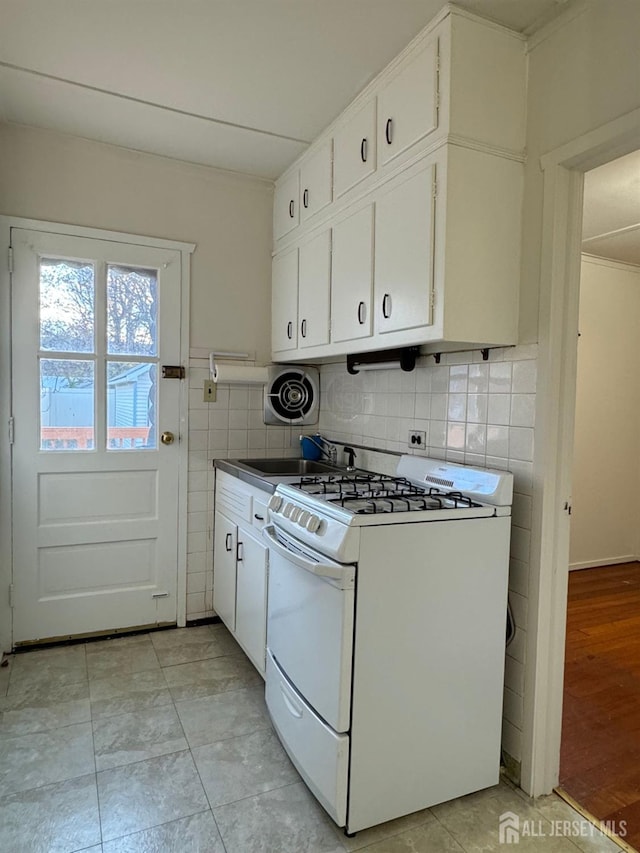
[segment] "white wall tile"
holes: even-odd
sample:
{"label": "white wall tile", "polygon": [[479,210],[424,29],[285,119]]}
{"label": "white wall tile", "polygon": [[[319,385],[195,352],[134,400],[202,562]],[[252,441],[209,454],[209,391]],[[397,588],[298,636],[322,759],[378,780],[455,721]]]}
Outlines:
{"label": "white wall tile", "polygon": [[523,711],[523,697],[515,693],[508,688],[505,688],[504,695],[504,701],[503,706],[505,719],[519,729],[522,729]]}
{"label": "white wall tile", "polygon": [[533,461],[534,430],[531,428],[509,427],[509,457],[516,460],[529,461]]}
{"label": "white wall tile", "polygon": [[466,393],[468,385],[468,364],[461,364],[459,365],[452,365],[449,369],[449,393]]}
{"label": "white wall tile", "polygon": [[236,410],[230,409],[228,422],[229,424],[229,430],[237,430],[239,429],[246,430],[248,426],[248,409],[240,410]]}
{"label": "white wall tile", "polygon": [[469,366],[468,389],[469,393],[484,393],[488,392],[489,384],[489,366],[487,362],[480,364],[473,364]]}
{"label": "white wall tile", "polygon": [[447,449],[457,451],[463,451],[465,447],[465,440],[466,424],[464,423],[448,422],[447,431]]}
{"label": "white wall tile", "polygon": [[187,577],[187,594],[200,593],[205,591],[206,579],[206,572],[199,572],[197,573],[189,573]]}
{"label": "white wall tile", "polygon": [[527,393],[534,394],[536,390],[537,370],[537,361],[527,360],[525,361],[517,361],[513,363],[512,386],[513,393]]}
{"label": "white wall tile", "polygon": [[202,491],[189,491],[188,496],[187,507],[189,513],[206,511],[208,507],[208,501],[207,503],[208,493],[204,490]]}
{"label": "white wall tile", "polygon": [[189,429],[189,451],[207,451],[207,443],[208,435],[206,429],[200,430]]}
{"label": "white wall tile", "polygon": [[507,719],[503,717],[502,732],[502,747],[511,757],[517,761],[521,761],[522,757],[522,732]]}
{"label": "white wall tile", "polygon": [[230,387],[229,408],[231,410],[242,410],[246,412],[249,407],[249,390],[246,388]]}
{"label": "white wall tile", "polygon": [[489,393],[510,393],[511,390],[512,366],[510,362],[494,362],[489,365]]}
{"label": "white wall tile", "polygon": [[511,426],[533,427],[535,418],[535,394],[513,394],[511,397],[511,407],[510,422]]}
{"label": "white wall tile", "polygon": [[487,454],[494,457],[508,458],[509,444],[509,427],[490,424],[487,427]]}
{"label": "white wall tile", "polygon": [[199,410],[193,410],[189,415],[189,430],[207,430],[209,425],[208,421],[209,419],[209,411],[197,409]]}
{"label": "white wall tile", "polygon": [[467,421],[471,423],[481,423],[486,424],[488,419],[488,395],[480,393],[469,393],[467,399]]}
{"label": "white wall tile", "polygon": [[437,393],[431,395],[431,411],[430,416],[432,420],[446,420],[447,416],[448,400],[448,395],[446,394]]}
{"label": "white wall tile", "polygon": [[448,397],[448,419],[454,421],[466,421],[467,395],[463,393],[450,393]]}
{"label": "white wall tile", "polygon": [[488,396],[488,407],[487,422],[491,424],[506,425],[510,424],[511,410],[510,403],[511,399],[510,395],[491,393]]}

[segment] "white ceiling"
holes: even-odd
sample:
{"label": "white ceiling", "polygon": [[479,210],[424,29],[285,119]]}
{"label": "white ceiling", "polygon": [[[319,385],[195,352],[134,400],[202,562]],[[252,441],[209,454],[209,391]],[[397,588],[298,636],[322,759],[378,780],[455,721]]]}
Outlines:
{"label": "white ceiling", "polygon": [[636,151],[591,171],[585,175],[583,222],[583,251],[597,256],[634,264],[640,265],[640,151]]}
{"label": "white ceiling", "polygon": [[[271,178],[276,178],[440,9],[444,0],[0,0],[0,116],[6,121],[42,127],[193,162]],[[520,31],[532,31],[562,10],[564,0],[459,0],[461,6]]]}
{"label": "white ceiling", "polygon": [[[440,10],[444,0],[0,0],[0,120],[47,128],[147,152],[272,179],[278,176],[363,88]],[[585,183],[584,252],[640,265],[640,152],[588,173]],[[458,5],[524,33],[531,33],[561,12],[567,0],[459,0]]]}

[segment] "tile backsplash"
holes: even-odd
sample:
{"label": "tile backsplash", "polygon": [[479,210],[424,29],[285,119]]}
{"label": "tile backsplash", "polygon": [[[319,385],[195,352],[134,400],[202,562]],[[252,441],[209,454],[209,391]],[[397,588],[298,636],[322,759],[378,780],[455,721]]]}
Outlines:
{"label": "tile backsplash", "polygon": [[[443,354],[439,365],[431,355],[418,358],[415,371],[379,370],[348,375],[345,363],[321,365],[320,425],[304,431],[319,432],[333,440],[365,446],[368,450],[357,447],[356,465],[393,473],[399,452],[427,455],[456,462],[511,470],[514,476],[509,596],[517,628],[515,637],[507,652],[504,702],[503,747],[516,765],[520,762],[526,638],[537,354],[537,345],[490,350],[488,362],[477,352]],[[206,359],[194,358],[190,360],[187,603],[189,621],[213,614],[213,459],[218,458],[298,456],[300,427],[263,425],[263,387],[219,385],[216,403],[203,402],[203,380],[210,377]],[[419,450],[408,448],[409,431],[424,431],[427,445]]]}
{"label": "tile backsplash", "polygon": [[286,426],[265,426],[263,419],[263,386],[232,386],[222,383],[218,385],[216,403],[203,402],[203,382],[210,377],[208,361],[202,358],[191,358],[189,373],[189,429],[187,571],[187,620],[196,620],[213,615],[213,511],[214,482],[213,460],[217,458],[279,457],[299,454],[299,429]]}

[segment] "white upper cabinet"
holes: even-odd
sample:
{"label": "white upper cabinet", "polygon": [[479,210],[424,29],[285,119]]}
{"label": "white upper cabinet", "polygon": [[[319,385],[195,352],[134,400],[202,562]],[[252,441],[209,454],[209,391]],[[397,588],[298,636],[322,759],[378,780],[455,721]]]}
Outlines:
{"label": "white upper cabinet", "polygon": [[331,341],[341,342],[370,337],[372,333],[373,239],[374,205],[369,205],[334,224],[333,231],[332,268],[331,281]]}
{"label": "white upper cabinet", "polygon": [[272,348],[274,352],[293,350],[298,346],[297,329],[298,307],[297,301],[298,289],[298,249],[296,248],[274,257],[272,268]]}
{"label": "white upper cabinet", "polygon": [[407,64],[402,66],[378,94],[378,156],[380,164],[386,164],[420,140],[433,132],[438,126],[438,37],[433,37],[423,44],[417,54]]}
{"label": "white upper cabinet", "polygon": [[294,229],[299,224],[299,172],[296,168],[287,178],[277,185],[274,196],[274,239],[279,239]]}
{"label": "white upper cabinet", "polygon": [[299,248],[299,258],[298,307],[299,329],[298,344],[301,349],[329,343],[329,320],[331,257],[331,231],[327,230]]}
{"label": "white upper cabinet", "polygon": [[431,324],[431,305],[433,282],[434,244],[434,202],[433,189],[435,177],[435,165],[430,166],[407,180],[402,181],[380,196],[376,203],[375,258],[375,328],[378,333],[397,332]]}
{"label": "white upper cabinet", "polygon": [[339,198],[376,170],[376,99],[372,98],[369,102],[365,103],[346,123],[336,130],[334,138],[334,197]]}
{"label": "white upper cabinet", "polygon": [[300,216],[302,221],[307,220],[332,202],[332,159],[333,143],[330,138],[320,148],[301,163],[300,170]]}
{"label": "white upper cabinet", "polygon": [[[526,41],[521,35],[453,6],[447,6],[360,94],[310,148],[277,182],[274,220],[274,359],[309,361],[369,350],[419,345],[460,349],[517,344],[521,230],[526,114]],[[296,266],[284,256],[299,249],[300,275]],[[296,283],[286,288],[281,281],[295,274]]]}

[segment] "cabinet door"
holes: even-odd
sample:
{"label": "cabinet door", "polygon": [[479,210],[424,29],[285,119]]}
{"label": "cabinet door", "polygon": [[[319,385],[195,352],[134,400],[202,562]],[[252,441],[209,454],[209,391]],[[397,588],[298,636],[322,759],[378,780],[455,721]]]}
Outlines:
{"label": "cabinet door", "polygon": [[293,229],[299,224],[299,173],[297,168],[290,176],[276,186],[274,197],[274,239],[278,240]]}
{"label": "cabinet door", "polygon": [[321,148],[302,163],[300,170],[300,215],[302,222],[308,219],[332,201],[332,157],[333,143],[330,138]]}
{"label": "cabinet door", "polygon": [[231,632],[235,631],[236,613],[236,566],[237,544],[237,526],[220,513],[216,512],[215,517],[214,552],[214,577],[213,600],[214,609]]}
{"label": "cabinet door", "polygon": [[298,288],[298,250],[294,249],[273,258],[272,273],[272,348],[274,352],[290,350],[297,347]]}
{"label": "cabinet door", "polygon": [[263,542],[241,529],[239,533],[239,546],[237,583],[236,637],[257,668],[264,676],[265,670],[267,587],[268,549]]}
{"label": "cabinet door", "polygon": [[331,253],[331,231],[327,230],[299,249],[299,333],[298,342],[300,348],[315,346],[328,343],[329,339],[329,316]]}
{"label": "cabinet door", "polygon": [[378,155],[380,163],[385,164],[436,129],[438,124],[438,73],[437,69],[438,57],[438,40],[435,38],[426,43],[418,55],[414,58],[387,83],[378,96]]}
{"label": "cabinet door", "polygon": [[433,287],[434,195],[435,166],[431,165],[427,169],[396,185],[376,201],[375,232],[375,265],[374,288],[376,332],[382,333],[424,326],[432,322],[431,296]]}
{"label": "cabinet door", "polygon": [[370,205],[336,224],[333,229],[332,267],[331,282],[331,339],[336,342],[368,337],[372,332],[373,241],[373,222],[374,206]]}
{"label": "cabinet door", "polygon": [[338,198],[376,170],[376,102],[375,98],[363,106],[350,120],[337,131],[334,137],[334,197]]}

